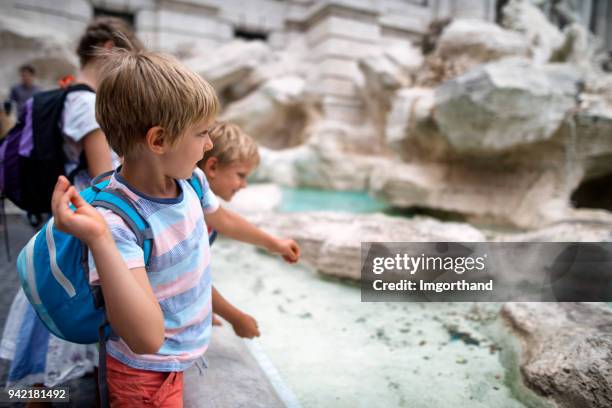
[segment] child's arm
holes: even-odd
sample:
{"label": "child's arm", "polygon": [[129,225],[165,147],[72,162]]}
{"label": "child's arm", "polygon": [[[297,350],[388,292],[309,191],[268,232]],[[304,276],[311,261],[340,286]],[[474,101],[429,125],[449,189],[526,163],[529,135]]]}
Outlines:
{"label": "child's arm", "polygon": [[264,248],[270,252],[281,254],[286,261],[292,263],[297,262],[300,256],[300,248],[294,240],[288,239],[278,239],[266,233],[237,214],[220,206],[217,210],[211,213],[205,214],[206,223],[220,233],[230,238],[255,245]]}
{"label": "child's arm", "polygon": [[256,320],[251,316],[243,312],[234,306],[221,296],[214,286],[212,288],[212,304],[213,312],[217,314],[229,322],[232,326],[235,332],[239,337],[248,338],[259,337],[260,334]]}
{"label": "child's arm", "polygon": [[[57,228],[84,241],[92,252],[100,280],[104,297],[107,316],[115,333],[123,339],[133,352],[140,354],[148,354],[157,352],[164,342],[164,324],[163,315],[150,285],[144,268],[128,269],[116,246],[105,220],[97,210],[85,202],[65,177],[61,176],[56,184],[52,199],[52,208]],[[68,207],[72,203],[77,211]]]}
{"label": "child's arm", "polygon": [[105,135],[101,129],[96,129],[88,134],[82,139],[87,165],[88,172],[91,178],[93,178],[107,171],[113,170],[113,167],[111,157],[111,150]]}

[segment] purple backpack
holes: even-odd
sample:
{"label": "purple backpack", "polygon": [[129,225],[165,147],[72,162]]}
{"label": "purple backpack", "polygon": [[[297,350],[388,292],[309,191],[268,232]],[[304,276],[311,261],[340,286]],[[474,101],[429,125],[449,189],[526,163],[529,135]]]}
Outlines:
{"label": "purple backpack", "polygon": [[[64,165],[66,160],[63,148],[63,137],[60,125],[64,103],[67,94],[74,91],[93,91],[89,86],[81,84],[64,89],[59,89],[38,93],[28,100],[21,114],[18,122],[9,132],[0,146],[0,192],[20,208],[31,214],[51,213],[51,196],[58,177],[65,174]],[[86,168],[86,164],[83,155],[79,169]]]}

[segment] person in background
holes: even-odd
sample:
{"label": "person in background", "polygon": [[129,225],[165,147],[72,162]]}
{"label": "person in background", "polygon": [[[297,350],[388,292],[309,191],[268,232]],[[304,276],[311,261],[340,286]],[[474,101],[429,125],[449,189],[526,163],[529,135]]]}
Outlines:
{"label": "person in background", "polygon": [[36,93],[42,89],[34,83],[35,75],[35,70],[33,66],[26,64],[19,67],[20,83],[13,86],[10,91],[9,100],[16,106],[17,112],[17,119],[20,116],[26,101]]}

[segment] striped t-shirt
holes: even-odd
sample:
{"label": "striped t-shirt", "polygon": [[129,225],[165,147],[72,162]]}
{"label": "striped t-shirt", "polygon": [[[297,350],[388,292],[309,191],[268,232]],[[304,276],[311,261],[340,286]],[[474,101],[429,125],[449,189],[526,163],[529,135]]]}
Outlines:
{"label": "striped t-shirt", "polygon": [[[207,350],[210,338],[212,313],[211,294],[210,252],[207,229],[203,215],[216,211],[219,206],[218,200],[210,189],[203,173],[199,168],[195,172],[202,182],[204,197],[201,204],[194,188],[185,180],[176,181],[181,194],[176,198],[152,198],[132,188],[117,172],[112,176],[107,188],[120,192],[133,203],[138,212],[148,221],[153,233],[153,244],[150,258],[146,268],[148,278],[164,315],[165,339],[162,347],[156,354],[140,355],[133,353],[122,339],[107,341],[107,353],[130,367],[156,371],[184,371]],[[118,215],[107,209],[97,208],[106,220],[119,251],[129,269],[145,267],[143,251],[131,229]],[[89,262],[91,283],[99,283],[99,277],[90,253]]]}

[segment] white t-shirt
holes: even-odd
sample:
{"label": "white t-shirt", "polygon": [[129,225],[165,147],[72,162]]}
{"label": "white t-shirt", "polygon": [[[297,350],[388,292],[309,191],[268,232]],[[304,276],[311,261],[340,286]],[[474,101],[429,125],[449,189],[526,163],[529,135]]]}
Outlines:
{"label": "white t-shirt", "polygon": [[[69,174],[78,166],[81,153],[83,152],[83,146],[82,139],[87,135],[93,131],[100,128],[95,117],[95,106],[96,94],[88,91],[75,91],[68,94],[64,103],[64,107],[62,115],[62,132],[64,136],[64,150],[67,160],[65,167],[66,174]],[[81,170],[75,177],[74,184],[79,191],[85,188],[89,185],[89,176],[87,170]],[[115,169],[119,164],[119,157],[111,150],[111,158]]]}
{"label": "white t-shirt", "polygon": [[62,115],[62,132],[64,136],[64,152],[67,158],[66,169],[67,175],[78,166],[80,156],[83,150],[82,143],[82,139],[91,132],[100,128],[95,118],[95,93],[87,91],[75,91],[68,94],[64,103],[64,107]]}

